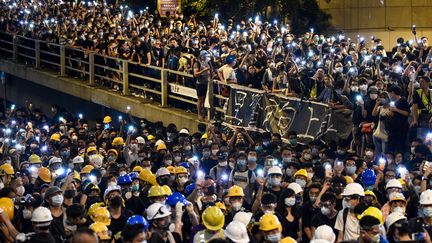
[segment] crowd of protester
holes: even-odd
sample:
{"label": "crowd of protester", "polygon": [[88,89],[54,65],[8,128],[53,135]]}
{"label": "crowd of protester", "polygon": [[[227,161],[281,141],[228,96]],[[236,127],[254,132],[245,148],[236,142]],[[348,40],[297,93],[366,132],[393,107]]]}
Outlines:
{"label": "crowd of protester", "polygon": [[[174,75],[169,78],[196,89],[198,97],[198,116],[203,117],[203,105],[209,83],[213,78],[221,81],[219,93],[229,96],[229,84],[235,83],[268,92],[326,103],[333,109],[352,112],[353,131],[349,138],[333,142],[318,140],[302,143],[294,131],[289,132],[287,144],[279,134],[247,132],[243,129],[228,131],[219,124],[200,125],[196,134],[172,124],[150,123],[143,118],[138,125],[128,118],[113,119],[109,115],[92,125],[81,115],[74,115],[54,105],[51,114],[45,114],[30,105],[23,107],[10,106],[1,115],[0,215],[1,241],[58,242],[273,242],[431,242],[432,225],[431,154],[432,93],[430,89],[430,48],[426,37],[417,38],[415,25],[412,30],[413,40],[397,39],[393,50],[385,50],[379,38],[358,36],[356,40],[345,37],[343,33],[333,36],[316,35],[313,29],[301,36],[291,35],[289,25],[274,21],[266,22],[258,17],[245,20],[221,20],[217,14],[210,22],[203,22],[192,16],[186,17],[179,13],[167,18],[141,10],[131,11],[126,4],[100,2],[30,1],[0,1],[0,29],[6,32],[83,49],[81,60],[86,60],[91,52],[100,54],[95,61],[117,69],[121,64],[114,57],[141,64],[128,66],[135,72],[150,76],[158,75],[148,66],[158,66],[193,74],[194,79],[183,80]],[[121,77],[116,72],[97,69],[102,73],[115,81]],[[144,80],[130,80],[154,88]],[[67,55],[80,56],[73,51]]]}

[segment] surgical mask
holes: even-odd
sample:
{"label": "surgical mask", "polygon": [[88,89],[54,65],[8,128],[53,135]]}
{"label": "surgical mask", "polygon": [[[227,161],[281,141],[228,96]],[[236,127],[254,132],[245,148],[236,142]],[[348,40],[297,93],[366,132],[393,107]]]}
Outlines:
{"label": "surgical mask", "polygon": [[246,164],[246,160],[242,159],[238,159],[240,160],[237,160],[237,164],[241,166],[245,165]]}
{"label": "surgical mask", "polygon": [[287,163],[291,162],[292,161],[292,157],[283,157],[282,160],[282,162]]}
{"label": "surgical mask", "polygon": [[242,205],[242,203],[240,202],[236,202],[232,204],[231,205],[232,209],[235,211],[239,211],[241,209]]}
{"label": "surgical mask", "polygon": [[427,217],[432,217],[432,207],[427,207],[423,208],[423,214]]}
{"label": "surgical mask", "polygon": [[109,182],[108,183],[108,187],[113,187],[117,185],[117,183],[112,181],[111,181]]}
{"label": "surgical mask", "polygon": [[315,202],[317,198],[318,197],[313,197],[311,196],[309,197],[311,202],[314,203],[315,203]]}
{"label": "surgical mask", "polygon": [[228,165],[228,162],[226,161],[222,162],[219,162],[218,164],[220,165],[218,166],[225,167]]}
{"label": "surgical mask", "polygon": [[373,100],[376,100],[378,98],[378,94],[370,94],[370,98]]}
{"label": "surgical mask", "polygon": [[174,159],[175,162],[180,162],[181,160],[181,156],[175,156]]}
{"label": "surgical mask", "polygon": [[165,160],[165,162],[164,163],[169,166],[170,165],[172,165],[172,160]]}
{"label": "surgical mask", "polygon": [[415,154],[415,148],[413,145],[410,149],[411,154]]}
{"label": "surgical mask", "polygon": [[211,152],[209,151],[205,151],[204,153],[203,151],[203,156],[204,158],[208,158],[210,156]]}
{"label": "surgical mask", "polygon": [[248,161],[252,163],[256,163],[257,159],[257,157],[255,156],[248,156]]}
{"label": "surgical mask", "polygon": [[321,207],[321,213],[326,216],[330,214],[331,212],[331,210],[329,208],[325,207]]}
{"label": "surgical mask", "polygon": [[349,175],[353,175],[356,171],[357,167],[356,169],[356,166],[347,166],[345,169],[346,174]]}
{"label": "surgical mask", "polygon": [[63,195],[56,195],[52,197],[51,200],[51,204],[56,207],[61,206],[63,203],[63,199],[64,201]]}
{"label": "surgical mask", "polygon": [[219,150],[218,149],[215,149],[211,150],[212,155],[216,155]]}
{"label": "surgical mask", "polygon": [[395,207],[390,211],[394,212],[398,212],[404,214],[405,212],[405,208],[403,207]]}
{"label": "surgical mask", "polygon": [[306,185],[306,181],[302,179],[297,179],[294,181],[302,187],[300,188],[304,188]]}
{"label": "surgical mask", "polygon": [[368,236],[370,237],[372,242],[380,242],[380,234],[377,234],[373,236]]}
{"label": "surgical mask", "polygon": [[372,157],[374,154],[374,152],[369,150],[370,151],[366,151],[365,154],[367,157]]}
{"label": "surgical mask", "polygon": [[121,176],[125,176],[127,174],[126,171],[120,171],[119,174]]}
{"label": "surgical mask", "polygon": [[271,178],[270,180],[270,184],[273,186],[279,186],[281,183],[281,179],[279,178]]}
{"label": "surgical mask", "polygon": [[30,219],[32,215],[32,211],[27,209],[23,209],[23,218],[26,219]]}
{"label": "surgical mask", "polygon": [[307,175],[308,179],[311,180],[312,180],[313,176],[314,178],[314,173],[312,172],[308,172]]}
{"label": "surgical mask", "polygon": [[278,233],[267,235],[267,241],[272,242],[279,242],[281,239],[281,234],[280,232]]}
{"label": "surgical mask", "polygon": [[421,186],[415,186],[414,188],[416,193],[419,194],[421,194]]}
{"label": "surgical mask", "polygon": [[136,185],[132,185],[131,190],[131,191],[136,192],[140,190],[138,189],[140,189],[138,184],[134,184]]}
{"label": "surgical mask", "polygon": [[295,205],[296,199],[292,197],[288,198],[285,198],[284,201],[285,205],[289,207],[291,207]]}
{"label": "surgical mask", "polygon": [[184,185],[188,180],[188,178],[180,178],[179,177],[178,182],[180,185]]}
{"label": "surgical mask", "polygon": [[136,151],[138,150],[138,144],[131,144],[130,146],[131,150]]}
{"label": "surgical mask", "polygon": [[109,162],[114,162],[116,159],[116,157],[114,156],[109,156],[108,159]]}
{"label": "surgical mask", "polygon": [[20,186],[16,188],[16,194],[20,197],[22,197],[24,195],[25,191],[25,187],[24,186]]}
{"label": "surgical mask", "polygon": [[336,67],[335,70],[337,73],[342,73],[343,71],[343,67]]}
{"label": "surgical mask", "polygon": [[347,208],[348,209],[352,208],[351,207],[351,204],[346,200],[345,199],[342,201],[343,209]]}
{"label": "surgical mask", "polygon": [[290,168],[286,168],[285,173],[286,175],[291,177],[293,173],[292,174],[292,169]]}
{"label": "surgical mask", "polygon": [[354,92],[358,92],[359,88],[358,86],[351,86],[351,91]]}

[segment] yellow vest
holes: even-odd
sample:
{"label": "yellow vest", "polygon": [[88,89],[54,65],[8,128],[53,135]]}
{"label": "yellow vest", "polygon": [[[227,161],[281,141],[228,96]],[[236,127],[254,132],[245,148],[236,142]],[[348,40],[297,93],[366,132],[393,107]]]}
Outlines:
{"label": "yellow vest", "polygon": [[427,111],[427,113],[432,113],[432,94],[431,90],[428,90],[429,94],[429,101],[427,95],[424,93],[422,89],[417,89],[416,91],[419,96],[420,97],[425,108],[426,109],[418,109],[418,114],[420,114],[424,111]]}
{"label": "yellow vest", "polygon": [[317,84],[315,80],[315,83],[312,88],[311,90],[310,97],[313,98],[317,98]]}

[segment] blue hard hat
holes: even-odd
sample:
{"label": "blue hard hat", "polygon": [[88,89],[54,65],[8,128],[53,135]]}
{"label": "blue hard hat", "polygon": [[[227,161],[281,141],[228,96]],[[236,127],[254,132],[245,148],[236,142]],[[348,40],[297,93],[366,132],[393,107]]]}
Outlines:
{"label": "blue hard hat", "polygon": [[134,215],[130,217],[129,217],[127,221],[128,226],[129,225],[133,225],[140,224],[144,225],[145,231],[147,231],[148,230],[150,225],[149,224],[148,222],[143,216],[139,215]]}
{"label": "blue hard hat", "polygon": [[229,55],[226,59],[226,64],[230,64],[237,59],[236,58],[234,55]]}
{"label": "blue hard hat", "polygon": [[129,175],[131,179],[132,180],[139,179],[139,174],[137,172],[133,172],[129,174]]}
{"label": "blue hard hat", "polygon": [[119,176],[118,179],[118,185],[123,185],[132,183],[132,180],[130,176],[128,175],[122,175],[124,176]]}
{"label": "blue hard hat", "polygon": [[365,187],[367,187],[375,185],[376,179],[376,175],[373,169],[366,169],[362,174],[361,176],[362,182],[363,183]]}
{"label": "blue hard hat", "polygon": [[184,192],[185,192],[186,195],[190,195],[195,188],[196,187],[195,183],[190,183],[192,184],[187,185]]}
{"label": "blue hard hat", "polygon": [[191,168],[190,167],[190,163],[188,162],[183,162],[178,165],[181,166],[187,169]]}
{"label": "blue hard hat", "polygon": [[178,192],[174,192],[174,193],[167,197],[166,201],[165,203],[170,206],[173,207],[179,202],[183,204],[184,206],[187,202],[187,201],[183,194],[182,194]]}

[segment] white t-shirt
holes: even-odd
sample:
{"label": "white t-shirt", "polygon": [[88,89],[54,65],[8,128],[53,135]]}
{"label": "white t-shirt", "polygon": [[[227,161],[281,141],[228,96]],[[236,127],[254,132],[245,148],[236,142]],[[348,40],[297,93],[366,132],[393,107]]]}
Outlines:
{"label": "white t-shirt", "polygon": [[227,64],[226,64],[220,68],[219,69],[220,72],[222,72],[224,79],[228,81],[229,80],[233,82],[237,82],[236,76],[233,68]]}
{"label": "white t-shirt", "polygon": [[[355,214],[349,213],[348,214],[347,219],[345,223],[344,241],[349,240],[356,240],[359,238],[360,234],[360,230],[359,221],[355,216]],[[338,231],[342,231],[344,227],[343,216],[343,210],[342,210],[338,213],[334,229],[335,227]]]}

